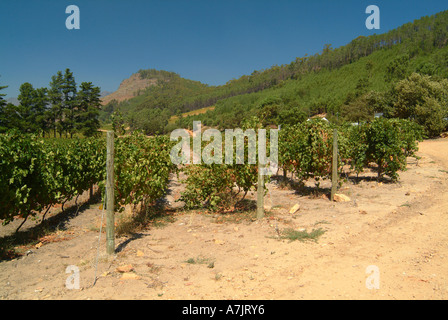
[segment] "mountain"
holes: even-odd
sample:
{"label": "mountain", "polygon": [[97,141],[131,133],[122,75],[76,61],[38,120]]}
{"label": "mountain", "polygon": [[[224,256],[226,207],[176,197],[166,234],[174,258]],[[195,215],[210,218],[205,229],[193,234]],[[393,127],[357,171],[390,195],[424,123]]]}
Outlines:
{"label": "mountain", "polygon": [[136,73],[131,75],[131,77],[122,81],[119,87],[115,92],[109,93],[103,96],[101,100],[102,100],[102,105],[106,105],[113,100],[115,100],[119,102],[123,101],[128,100],[138,95],[140,91],[145,89],[151,86],[156,85],[157,81],[156,79],[150,79],[142,78],[140,73]]}
{"label": "mountain", "polygon": [[[293,124],[304,118],[323,113],[328,113],[330,119],[353,120],[355,114],[361,114],[364,118],[382,100],[394,82],[403,79],[414,72],[440,78],[448,78],[448,10],[429,17],[425,17],[383,34],[357,38],[345,46],[334,48],[329,44],[325,45],[322,51],[311,56],[300,57],[288,64],[254,72],[230,81],[222,86],[208,86],[199,82],[185,79],[174,73],[154,70],[140,70],[127,85],[132,88],[134,83],[143,83],[143,88],[129,90],[122,94],[125,100],[108,102],[104,109],[104,119],[114,111],[120,111],[132,129],[141,129],[150,134],[168,132],[179,127],[191,127],[192,120],[202,120],[204,125],[221,128],[230,128],[241,127],[243,122],[255,116],[261,117],[266,124]],[[191,113],[191,111],[214,106],[204,113]],[[167,121],[172,117],[178,120],[174,123]]]}

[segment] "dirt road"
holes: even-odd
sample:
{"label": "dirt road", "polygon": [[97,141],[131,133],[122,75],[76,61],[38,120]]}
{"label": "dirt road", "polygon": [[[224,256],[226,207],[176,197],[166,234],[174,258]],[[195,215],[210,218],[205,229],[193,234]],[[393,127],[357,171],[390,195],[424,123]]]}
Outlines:
{"label": "dirt road", "polygon": [[[101,214],[97,204],[84,209],[79,216],[75,217],[49,241],[22,250],[32,250],[29,254],[14,260],[0,262],[0,298],[7,299],[267,299],[447,299],[448,293],[448,138],[423,142],[420,147],[421,161],[410,160],[407,171],[400,173],[400,184],[382,184],[366,179],[357,184],[346,182],[340,191],[351,198],[350,202],[332,203],[325,199],[301,195],[270,183],[266,204],[271,208],[268,217],[259,222],[242,219],[231,219],[198,212],[176,213],[174,221],[163,227],[152,227],[127,238],[117,239],[118,254],[112,259],[105,256],[104,233],[101,238],[100,255],[97,263],[98,228]],[[320,228],[326,231],[316,242],[293,242],[277,239],[278,231],[286,228],[311,231]],[[69,289],[66,285],[67,278],[73,273],[66,273],[67,266],[76,266],[80,273],[80,289]],[[293,215],[288,212],[295,203],[300,203],[300,210]],[[117,268],[128,267],[127,273],[120,273]],[[99,278],[93,287],[95,273]]]}

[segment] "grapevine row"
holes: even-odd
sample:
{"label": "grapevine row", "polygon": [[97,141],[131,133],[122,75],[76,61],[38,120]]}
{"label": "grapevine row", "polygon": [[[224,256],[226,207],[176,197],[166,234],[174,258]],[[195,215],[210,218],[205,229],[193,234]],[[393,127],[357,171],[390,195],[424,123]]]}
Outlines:
{"label": "grapevine row", "polygon": [[407,157],[415,157],[418,150],[418,142],[423,140],[423,131],[420,126],[408,120],[379,118],[370,123],[364,123],[356,126],[350,125],[337,127],[323,121],[311,121],[282,129],[279,136],[279,153],[280,165],[285,172],[294,172],[300,181],[312,178],[318,180],[330,177],[332,168],[333,148],[333,130],[338,129],[338,148],[339,152],[338,163],[340,172],[344,165],[348,165],[352,171],[358,174],[362,172],[368,167],[375,163],[379,179],[387,176],[395,182],[399,177],[398,172],[406,169]]}
{"label": "grapevine row", "polygon": [[0,217],[6,225],[17,216],[25,219],[35,215],[57,204],[62,204],[74,198],[102,179],[105,163],[103,152],[105,146],[104,141],[97,139],[74,139],[69,141],[59,140],[44,140],[34,135],[25,135],[17,133],[7,133],[0,136]]}
{"label": "grapevine row", "polygon": [[[278,148],[279,169],[281,168],[285,177],[288,172],[293,172],[297,178],[299,183],[303,183],[309,179],[314,179],[318,187],[320,180],[330,178],[332,171],[333,149],[333,130],[338,129],[338,170],[340,175],[344,166],[357,174],[361,173],[367,168],[375,164],[379,179],[388,176],[393,182],[399,178],[399,172],[406,169],[407,157],[417,157],[418,143],[423,137],[423,132],[420,126],[411,121],[394,119],[385,119],[381,118],[372,122],[358,125],[335,126],[322,120],[314,120],[283,128],[279,131]],[[194,208],[205,207],[212,210],[227,210],[242,201],[249,190],[256,190],[258,178],[258,166],[247,164],[198,164],[186,166],[183,170],[186,175],[186,188],[181,198],[185,203],[187,208]],[[270,150],[270,145],[265,148]]]}
{"label": "grapevine row", "polygon": [[[43,212],[57,204],[62,204],[73,199],[95,185],[99,185],[104,195],[104,188],[106,156],[106,146],[105,139],[90,138],[86,139],[54,140],[45,140],[34,135],[26,135],[10,132],[0,136],[0,218],[4,225],[19,217],[25,219]],[[142,202],[151,204],[166,193],[170,173],[177,168],[170,161],[169,154],[172,144],[167,137],[149,138],[137,133],[130,136],[115,140],[115,205],[118,212],[126,205]]]}
{"label": "grapevine row", "polygon": [[[101,138],[58,140],[44,140],[33,135],[7,133],[0,136],[0,218],[5,225],[17,217],[26,218],[47,210],[53,206],[71,200],[97,183],[104,190],[106,152],[106,141]],[[137,133],[115,140],[115,206],[118,211],[127,205],[142,203],[146,206],[152,205],[166,193],[171,173],[181,169],[185,175],[186,188],[180,196],[188,208],[205,206],[213,210],[228,209],[242,201],[250,190],[256,190],[258,178],[258,166],[254,164],[209,164],[189,165],[179,168],[170,160],[170,151],[174,144],[167,136],[149,138]],[[399,170],[405,170],[407,157],[416,155],[418,141],[422,140],[422,129],[411,121],[391,119],[377,119],[371,123],[354,126],[335,127],[325,121],[309,121],[281,129],[279,133],[279,166],[285,172],[294,172],[300,183],[312,177],[317,181],[330,177],[333,151],[333,130],[338,129],[339,157],[339,171],[345,164],[358,175],[374,162],[380,179],[386,175],[396,182]]]}

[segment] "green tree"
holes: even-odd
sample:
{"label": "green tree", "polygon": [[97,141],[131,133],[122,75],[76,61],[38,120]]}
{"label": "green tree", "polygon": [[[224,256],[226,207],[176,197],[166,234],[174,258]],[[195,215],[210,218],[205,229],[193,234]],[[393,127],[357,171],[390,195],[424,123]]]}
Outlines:
{"label": "green tree", "polygon": [[387,66],[385,78],[386,82],[391,82],[403,79],[408,75],[408,69],[410,58],[408,54],[405,54],[400,56],[396,58]]}
{"label": "green tree", "polygon": [[346,121],[359,123],[364,121],[368,121],[372,120],[374,115],[374,111],[372,107],[369,102],[368,95],[364,95],[357,98],[342,106],[341,109],[341,115]]}
{"label": "green tree", "polygon": [[[8,114],[9,114],[8,110],[9,108],[7,107],[8,105],[6,101],[3,97],[4,97],[7,95],[5,94],[0,93],[0,133],[5,132],[8,128],[9,127],[8,122],[9,117]],[[0,91],[8,87],[9,86],[0,86]]]}
{"label": "green tree", "polygon": [[20,104],[15,109],[16,116],[13,126],[22,132],[35,133],[41,131],[42,133],[47,129],[46,122],[46,117],[45,113],[47,104],[47,88],[34,89],[30,83],[23,83],[20,88],[20,92],[18,99]]}
{"label": "green tree", "polygon": [[[0,107],[2,107],[6,105],[6,102],[3,97],[4,97],[7,95],[5,94],[0,93]],[[6,89],[9,86],[0,86],[0,90]]]}
{"label": "green tree", "polygon": [[16,124],[14,122],[14,127],[18,129],[22,132],[30,133],[31,132],[35,132],[36,128],[34,122],[33,106],[34,102],[34,89],[31,84],[26,82],[21,85],[20,89],[20,93],[18,97],[19,102],[19,106],[17,106],[16,110],[18,115]]}
{"label": "green tree", "polygon": [[147,135],[156,135],[164,133],[165,128],[168,123],[170,116],[169,110],[163,110],[159,108],[154,109],[144,109],[139,112],[130,115],[130,126],[132,130],[141,130]]}
{"label": "green tree", "polygon": [[435,136],[441,133],[445,127],[445,119],[448,114],[448,79],[436,80],[430,76],[414,73],[406,79],[398,82],[394,89],[393,106],[393,116],[399,118],[406,119],[410,119],[423,126],[426,134],[430,136]]}
{"label": "green tree", "polygon": [[78,107],[77,112],[75,116],[75,124],[76,130],[89,137],[95,135],[98,131],[100,124],[98,118],[99,114],[99,110],[101,106],[100,93],[100,88],[93,86],[92,82],[83,82],[80,86],[80,90],[77,96],[78,103]]}
{"label": "green tree", "polygon": [[51,122],[51,126],[54,132],[54,136],[55,138],[58,131],[61,137],[62,134],[63,126],[62,127],[63,119],[63,88],[63,84],[64,78],[61,71],[58,71],[56,75],[52,76],[49,89],[48,94],[49,101],[51,105],[51,109],[49,111],[49,117]]}
{"label": "green tree", "polygon": [[301,107],[295,106],[290,106],[292,107],[282,109],[278,114],[278,124],[280,125],[284,125],[291,126],[305,121],[308,117],[306,113],[299,108]]}
{"label": "green tree", "polygon": [[33,110],[35,123],[37,131],[41,131],[43,135],[47,132],[50,126],[48,115],[48,88],[38,88],[34,90],[34,101]]}
{"label": "green tree", "polygon": [[77,97],[77,89],[75,79],[72,72],[67,68],[65,71],[62,84],[63,102],[63,111],[64,115],[63,128],[66,132],[66,134],[70,134],[70,137],[72,137],[76,127],[76,116],[78,104]]}
{"label": "green tree", "polygon": [[261,122],[263,126],[271,124],[277,125],[278,120],[278,116],[279,110],[283,108],[283,102],[280,98],[276,97],[269,97],[261,101],[258,108],[257,115]]}

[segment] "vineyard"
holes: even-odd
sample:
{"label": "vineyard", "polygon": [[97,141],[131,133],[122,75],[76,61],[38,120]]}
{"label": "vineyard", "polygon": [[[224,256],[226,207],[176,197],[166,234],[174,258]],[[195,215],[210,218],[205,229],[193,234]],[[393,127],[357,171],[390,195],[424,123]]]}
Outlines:
{"label": "vineyard", "polygon": [[[164,136],[150,137],[137,133],[115,138],[115,171],[116,251],[112,258],[102,251],[105,245],[103,211],[101,204],[105,193],[106,141],[105,137],[84,139],[44,139],[31,135],[8,134],[1,136],[1,153],[2,219],[5,225],[1,231],[0,298],[53,299],[127,298],[138,299],[243,299],[340,298],[432,298],[443,298],[446,292],[446,192],[446,139],[429,140],[416,144],[421,138],[421,129],[406,121],[378,119],[368,125],[336,127],[325,121],[309,121],[296,126],[282,128],[279,133],[279,172],[265,180],[265,218],[256,220],[255,204],[259,165],[215,164],[173,165],[169,156],[175,142]],[[328,200],[332,161],[334,129],[338,131],[338,150],[339,193],[350,196],[350,202],[338,203]],[[381,290],[372,292],[365,287],[365,267],[374,264],[381,270]],[[65,286],[67,265],[77,266],[81,273],[81,290],[68,290]],[[88,190],[93,187],[96,196],[89,202]],[[13,231],[27,219],[21,231]],[[304,237],[299,242],[288,237]],[[297,204],[300,210],[291,215]]]}
{"label": "vineyard", "polygon": [[[106,145],[104,138],[53,140],[15,133],[8,133],[0,136],[0,217],[5,225],[15,219],[25,219],[46,213],[53,206],[66,203],[96,185],[104,196]],[[135,208],[140,204],[140,208],[149,208],[166,195],[171,175],[182,172],[186,178],[181,182],[186,185],[181,197],[186,209],[201,208],[222,212],[241,204],[248,192],[257,188],[259,166],[246,164],[205,164],[181,166],[172,165],[170,151],[175,143],[165,136],[147,137],[139,133],[115,139],[115,209],[120,212],[127,204]],[[279,133],[279,165],[285,177],[290,173],[300,185],[313,178],[318,189],[320,181],[331,177],[333,150],[333,130],[337,128],[339,146],[338,169],[340,176],[352,173],[359,174],[367,167],[375,168],[378,179],[398,180],[400,171],[405,170],[408,157],[416,157],[418,141],[422,140],[422,129],[414,123],[406,120],[377,119],[371,123],[354,126],[336,127],[324,121],[314,120],[281,129]]]}
{"label": "vineyard", "polygon": [[[448,12],[446,2],[440,0],[407,6],[397,1],[384,1],[379,5],[328,2],[265,1],[261,3],[214,1],[207,2],[136,1],[126,5],[124,1],[88,2],[66,6],[49,2],[0,1],[0,21],[4,22],[0,76],[0,300],[118,299],[147,300],[217,300],[239,308],[233,315],[276,313],[268,304],[235,304],[238,300],[441,299],[448,299],[448,70]],[[186,303],[184,310],[161,306],[162,310],[184,315],[224,313],[217,308]]]}

